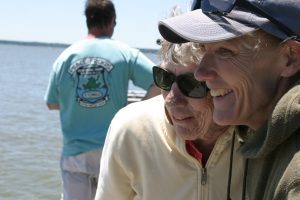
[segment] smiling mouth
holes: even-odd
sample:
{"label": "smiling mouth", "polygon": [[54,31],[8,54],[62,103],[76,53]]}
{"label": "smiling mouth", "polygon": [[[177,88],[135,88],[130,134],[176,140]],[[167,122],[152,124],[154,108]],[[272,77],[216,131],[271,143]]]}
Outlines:
{"label": "smiling mouth", "polygon": [[173,115],[173,119],[177,121],[182,121],[193,118],[191,117],[174,117]]}
{"label": "smiling mouth", "polygon": [[210,92],[211,96],[214,97],[221,97],[226,95],[232,92],[232,90],[228,89],[211,89]]}

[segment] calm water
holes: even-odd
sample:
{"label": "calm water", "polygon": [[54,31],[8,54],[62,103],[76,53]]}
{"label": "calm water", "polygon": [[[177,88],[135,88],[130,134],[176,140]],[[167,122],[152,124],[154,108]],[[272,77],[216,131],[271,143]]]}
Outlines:
{"label": "calm water", "polygon": [[[52,64],[58,55],[63,51],[64,47],[34,46],[26,45],[4,44],[0,44],[0,92],[0,159],[0,200],[34,200],[36,199],[55,200],[60,198],[60,176],[59,161],[61,146],[61,135],[58,112],[54,111],[49,111],[46,107],[43,98]],[[145,53],[151,59],[157,63],[156,55],[150,52]],[[137,89],[131,85],[130,89]]]}

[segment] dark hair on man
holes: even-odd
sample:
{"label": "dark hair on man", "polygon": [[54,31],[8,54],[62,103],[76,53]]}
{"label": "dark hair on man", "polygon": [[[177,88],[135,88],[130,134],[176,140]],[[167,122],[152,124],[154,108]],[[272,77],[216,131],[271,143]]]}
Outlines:
{"label": "dark hair on man", "polygon": [[110,0],[88,0],[86,1],[85,10],[86,22],[88,29],[95,27],[103,28],[107,26],[111,23],[112,19],[116,17],[116,14],[114,5],[112,1]]}

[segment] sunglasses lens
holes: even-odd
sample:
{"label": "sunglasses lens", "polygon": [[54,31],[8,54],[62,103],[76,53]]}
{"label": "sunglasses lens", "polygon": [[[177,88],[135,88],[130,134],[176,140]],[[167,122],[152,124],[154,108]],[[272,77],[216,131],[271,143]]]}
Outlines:
{"label": "sunglasses lens", "polygon": [[197,81],[192,73],[190,74],[184,74],[180,75],[176,78],[173,74],[159,67],[154,66],[156,67],[153,67],[153,74],[154,82],[156,86],[164,90],[169,91],[171,90],[172,84],[176,81],[178,86],[180,90],[185,96],[193,98],[202,98],[206,97],[207,93],[207,88],[204,82]]}
{"label": "sunglasses lens", "polygon": [[191,9],[192,10],[200,9],[201,7],[201,0],[193,0],[192,4]]}
{"label": "sunglasses lens", "polygon": [[230,12],[233,8],[235,4],[236,0],[222,0],[224,1],[216,0],[209,0],[209,1],[211,5],[212,6],[216,8],[221,12],[225,12],[226,13]]}
{"label": "sunglasses lens", "polygon": [[178,86],[183,94],[189,97],[196,98],[202,98],[206,96],[207,94],[207,88],[204,82],[197,81],[194,77],[193,74],[183,74],[185,75],[178,76],[177,80]]}
{"label": "sunglasses lens", "polygon": [[[214,12],[229,13],[233,8],[235,4],[236,0],[235,0],[199,0],[197,1],[201,8],[203,12]],[[200,1],[200,3],[198,2]]]}
{"label": "sunglasses lens", "polygon": [[169,91],[170,90],[172,85],[174,81],[173,75],[163,69],[158,67],[153,67],[153,75],[154,81],[157,87],[161,88],[161,89]]}

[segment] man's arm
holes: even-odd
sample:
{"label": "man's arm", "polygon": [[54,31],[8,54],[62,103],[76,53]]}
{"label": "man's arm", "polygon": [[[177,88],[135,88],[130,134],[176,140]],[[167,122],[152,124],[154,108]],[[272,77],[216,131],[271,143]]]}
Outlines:
{"label": "man's arm", "polygon": [[59,104],[55,104],[47,103],[47,106],[49,110],[59,110],[60,109]]}
{"label": "man's arm", "polygon": [[142,99],[143,100],[145,100],[161,94],[161,90],[153,83],[154,84],[151,84],[147,91],[145,95]]}

